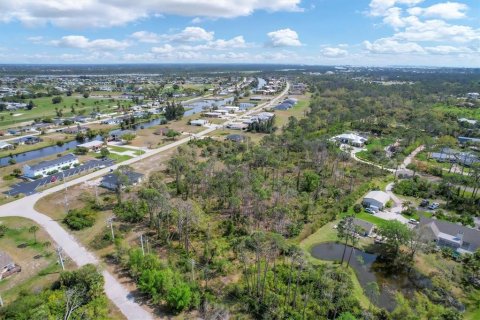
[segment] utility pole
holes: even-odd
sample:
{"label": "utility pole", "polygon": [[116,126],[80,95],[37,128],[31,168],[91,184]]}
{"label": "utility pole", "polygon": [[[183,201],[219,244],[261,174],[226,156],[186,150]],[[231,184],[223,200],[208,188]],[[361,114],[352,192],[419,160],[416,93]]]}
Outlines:
{"label": "utility pole", "polygon": [[150,253],[149,242],[148,241],[148,237],[144,237],[146,238],[145,242],[147,242],[145,244],[147,253]]}
{"label": "utility pole", "polygon": [[66,214],[68,211],[68,205],[69,205],[68,203],[67,190],[68,192],[67,187],[65,179],[64,171],[62,171],[63,180],[64,186],[64,201]]}
{"label": "utility pole", "polygon": [[194,267],[195,269],[195,261],[192,257],[192,259],[190,259],[191,267],[191,281],[194,282],[195,280]]}
{"label": "utility pole", "polygon": [[142,252],[144,257],[145,253],[143,238],[143,234],[142,233],[140,237]]}
{"label": "utility pole", "polygon": [[62,249],[59,245],[56,249],[57,254],[59,258],[59,261],[62,267],[62,270],[65,270],[64,262],[62,254]]}
{"label": "utility pole", "polygon": [[112,240],[113,242],[115,239],[113,225],[113,221],[114,217],[109,217],[107,220],[107,224],[109,225],[111,230]]}
{"label": "utility pole", "polygon": [[3,307],[4,305],[1,295],[0,297],[0,307]]}

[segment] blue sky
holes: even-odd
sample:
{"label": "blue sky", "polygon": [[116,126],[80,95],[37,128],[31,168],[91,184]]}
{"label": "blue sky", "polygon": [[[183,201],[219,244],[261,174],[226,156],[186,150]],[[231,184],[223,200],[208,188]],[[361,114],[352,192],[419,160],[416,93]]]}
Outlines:
{"label": "blue sky", "polygon": [[480,0],[442,1],[438,0],[200,0],[0,0],[0,63],[168,63],[172,62],[251,63],[278,63],[376,65],[403,65],[480,67]]}

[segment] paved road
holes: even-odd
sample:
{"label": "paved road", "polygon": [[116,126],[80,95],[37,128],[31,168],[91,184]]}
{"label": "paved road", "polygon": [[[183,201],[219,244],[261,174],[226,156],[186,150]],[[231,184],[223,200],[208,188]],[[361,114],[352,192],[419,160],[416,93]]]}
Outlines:
{"label": "paved road", "polygon": [[[51,237],[57,244],[61,244],[63,251],[79,266],[91,263],[99,266],[99,260],[91,253],[77,242],[77,240],[63,229],[58,223],[49,217],[34,210],[33,204],[44,195],[36,194],[18,201],[15,201],[2,206],[0,212],[0,217],[17,216],[33,220],[48,232]],[[103,270],[102,273],[105,279],[105,291],[108,297],[120,310],[128,319],[148,320],[153,318],[150,314],[135,302],[128,299],[129,292],[107,271]]]}
{"label": "paved road", "polygon": [[[111,169],[115,169],[120,165],[129,165],[155,155],[166,151],[188,142],[193,137],[186,137],[157,149],[149,150],[144,154],[107,168],[98,170],[94,172],[35,194],[28,196],[0,206],[0,217],[5,217],[18,216],[33,220],[46,230],[56,244],[60,244],[65,252],[77,265],[81,266],[90,263],[99,266],[99,260],[90,252],[78,243],[76,239],[61,227],[59,223],[47,216],[38,212],[34,208],[34,204],[41,198],[47,195],[63,190],[65,185],[68,187],[99,177],[108,173]],[[103,270],[102,272],[105,278],[105,292],[108,297],[128,319],[139,320],[145,320],[152,319],[152,315],[130,298],[129,292],[107,271]],[[260,105],[243,114],[249,114],[267,107],[275,103],[289,92],[289,83],[287,83],[285,90],[271,101]],[[195,135],[200,138],[218,129],[220,126],[212,126]]]}

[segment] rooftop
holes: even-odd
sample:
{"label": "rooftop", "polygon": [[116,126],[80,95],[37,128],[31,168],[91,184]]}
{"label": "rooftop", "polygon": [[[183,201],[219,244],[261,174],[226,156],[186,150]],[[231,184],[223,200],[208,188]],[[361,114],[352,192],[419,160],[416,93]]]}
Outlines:
{"label": "rooftop", "polygon": [[51,160],[43,161],[37,164],[28,167],[33,171],[35,171],[54,166],[61,164],[61,163],[73,161],[77,159],[77,157],[73,154],[67,154],[67,155]]}

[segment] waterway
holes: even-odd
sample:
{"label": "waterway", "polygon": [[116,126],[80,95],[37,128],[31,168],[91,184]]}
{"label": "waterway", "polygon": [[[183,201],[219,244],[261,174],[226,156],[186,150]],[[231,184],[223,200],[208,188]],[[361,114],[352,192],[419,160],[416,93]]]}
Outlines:
{"label": "waterway", "polygon": [[[386,275],[382,270],[382,265],[377,262],[377,254],[373,253],[368,253],[358,249],[354,249],[350,262],[350,266],[354,269],[361,286],[365,289],[369,283],[374,282],[378,284],[380,290],[380,294],[377,301],[373,302],[378,306],[391,311],[396,307],[395,293],[400,292],[408,297],[413,295],[415,288],[407,276],[402,274]],[[344,245],[339,243],[332,242],[316,244],[312,249],[311,253],[313,257],[321,260],[332,261],[341,261],[344,249]],[[345,258],[347,260],[353,247],[347,247]]]}
{"label": "waterway", "polygon": [[[62,146],[54,145],[13,155],[13,157],[7,156],[0,158],[0,167],[9,165],[9,161],[13,158],[17,163],[21,163],[33,160],[38,159],[61,153],[66,151],[75,149],[77,145],[87,142],[88,140],[80,142],[76,140],[72,140],[63,144]],[[156,118],[143,123],[137,124],[134,126],[133,130],[139,130],[149,128],[161,124],[163,118]],[[92,140],[102,140],[102,136],[97,136]]]}

